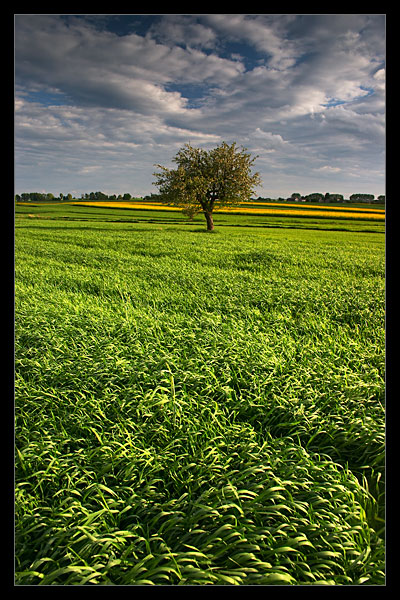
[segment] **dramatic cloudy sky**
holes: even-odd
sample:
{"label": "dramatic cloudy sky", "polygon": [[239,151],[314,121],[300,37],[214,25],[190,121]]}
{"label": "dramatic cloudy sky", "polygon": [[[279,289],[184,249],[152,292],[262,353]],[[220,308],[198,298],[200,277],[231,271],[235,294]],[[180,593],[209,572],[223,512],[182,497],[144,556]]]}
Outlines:
{"label": "dramatic cloudy sky", "polygon": [[255,167],[260,172],[263,184],[256,193],[265,197],[285,197],[293,193],[329,192],[349,195],[355,192],[385,194],[385,15],[270,15],[266,14],[138,15],[15,15],[15,193],[34,191],[80,195],[92,191],[141,195],[158,192],[153,183],[154,162],[173,167],[172,158],[185,143],[209,149],[224,141],[236,142],[258,156]]}

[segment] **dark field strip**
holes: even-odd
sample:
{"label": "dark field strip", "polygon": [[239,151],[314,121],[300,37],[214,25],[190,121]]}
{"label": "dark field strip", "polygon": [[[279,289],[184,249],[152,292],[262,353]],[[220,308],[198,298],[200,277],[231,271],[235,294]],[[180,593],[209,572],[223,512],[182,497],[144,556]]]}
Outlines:
{"label": "dark field strip", "polygon": [[384,236],[366,233],[232,227],[222,226],[215,235],[199,235],[194,225],[138,223],[88,223],[16,218],[15,382],[16,450],[16,585],[205,585],[383,585],[385,581],[384,512]]}

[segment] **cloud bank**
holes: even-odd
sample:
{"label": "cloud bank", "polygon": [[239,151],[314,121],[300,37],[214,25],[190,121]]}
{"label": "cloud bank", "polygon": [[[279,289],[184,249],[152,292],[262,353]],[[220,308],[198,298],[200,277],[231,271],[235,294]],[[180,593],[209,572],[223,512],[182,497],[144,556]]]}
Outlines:
{"label": "cloud bank", "polygon": [[154,163],[169,165],[177,150],[186,142],[209,148],[223,141],[234,141],[258,155],[256,166],[264,182],[258,193],[264,196],[286,196],[293,192],[384,193],[385,171],[385,23],[382,15],[101,15],[15,15],[15,136],[16,192],[46,190],[55,194],[101,190],[107,193],[131,192],[140,196],[157,190],[152,186]]}

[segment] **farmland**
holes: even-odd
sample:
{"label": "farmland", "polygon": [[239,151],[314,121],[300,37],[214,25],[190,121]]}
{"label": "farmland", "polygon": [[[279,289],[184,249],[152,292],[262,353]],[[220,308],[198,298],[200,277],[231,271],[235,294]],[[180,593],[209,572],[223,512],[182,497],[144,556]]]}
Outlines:
{"label": "farmland", "polygon": [[385,247],[383,210],[346,207],[265,207],[265,212],[235,211],[215,213],[215,232],[207,235],[201,214],[191,222],[179,212],[147,206],[87,206],[82,203],[15,207],[15,429],[16,455],[15,580],[17,585],[385,585],[384,487],[385,459]]}
{"label": "farmland", "polygon": [[[228,208],[216,209],[215,213],[236,214],[273,215],[288,215],[293,216],[298,215],[304,217],[312,216],[320,218],[328,217],[343,218],[353,218],[357,219],[364,218],[381,220],[385,220],[385,211],[381,208],[350,207],[346,206],[335,206],[327,208],[318,204],[311,204],[304,206],[297,204],[292,204],[285,202],[284,204],[274,203],[249,203],[241,204]],[[86,206],[97,208],[117,208],[155,210],[181,211],[181,208],[158,203],[145,201],[121,202],[78,202],[71,205]]]}

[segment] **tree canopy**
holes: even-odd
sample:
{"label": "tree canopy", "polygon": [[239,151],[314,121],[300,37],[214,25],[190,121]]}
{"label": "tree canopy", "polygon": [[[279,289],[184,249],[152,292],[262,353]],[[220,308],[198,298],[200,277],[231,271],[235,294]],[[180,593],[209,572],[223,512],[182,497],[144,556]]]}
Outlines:
{"label": "tree canopy", "polygon": [[353,201],[360,201],[358,200],[365,201],[374,200],[375,196],[371,194],[361,193],[356,193],[358,194],[353,194],[348,198]]}
{"label": "tree canopy", "polygon": [[208,231],[214,229],[212,214],[215,206],[219,208],[231,206],[249,200],[256,186],[262,182],[258,173],[251,174],[251,168],[257,157],[252,158],[245,148],[238,150],[235,143],[229,145],[224,141],[220,146],[208,151],[200,148],[194,148],[189,144],[185,144],[172,160],[178,165],[176,169],[172,169],[156,164],[162,170],[153,174],[156,178],[154,185],[159,187],[161,200],[168,204],[182,207],[186,214],[192,214],[203,211],[206,219]]}

